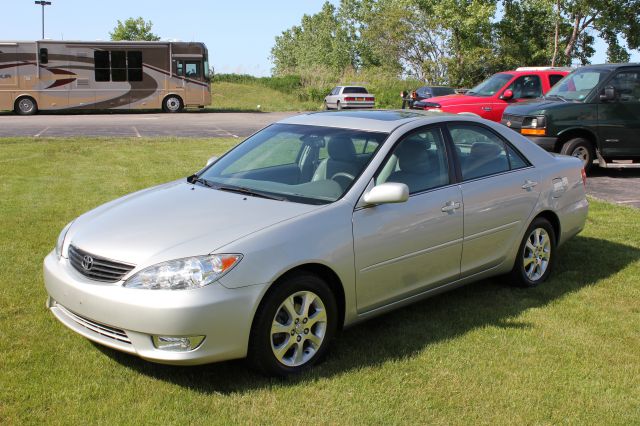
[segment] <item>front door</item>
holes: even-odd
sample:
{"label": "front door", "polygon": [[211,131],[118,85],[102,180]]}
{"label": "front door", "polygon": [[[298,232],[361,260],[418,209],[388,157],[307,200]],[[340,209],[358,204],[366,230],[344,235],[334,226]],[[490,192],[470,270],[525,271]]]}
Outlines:
{"label": "front door", "polygon": [[640,156],[640,142],[637,137],[640,132],[640,68],[632,68],[618,72],[606,86],[612,86],[615,90],[616,98],[611,101],[598,101],[598,126],[599,138],[602,142],[603,155],[611,157],[619,156],[623,157]]}
{"label": "front door", "polygon": [[462,244],[463,222],[463,209],[460,187],[450,184],[448,155],[440,127],[414,131],[405,136],[396,146],[386,162],[375,177],[375,185],[387,182],[398,182],[408,184],[411,198],[405,203],[379,205],[354,210],[353,225],[358,311],[365,312],[438,286],[458,278]]}

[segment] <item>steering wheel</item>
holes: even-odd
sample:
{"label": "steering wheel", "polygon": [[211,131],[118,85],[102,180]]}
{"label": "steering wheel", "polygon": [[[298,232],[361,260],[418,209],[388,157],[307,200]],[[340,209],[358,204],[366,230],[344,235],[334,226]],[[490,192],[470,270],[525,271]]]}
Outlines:
{"label": "steering wheel", "polygon": [[354,176],[348,173],[344,172],[339,172],[334,174],[331,178],[331,180],[333,180],[337,182],[343,189],[347,188],[349,185],[355,178]]}

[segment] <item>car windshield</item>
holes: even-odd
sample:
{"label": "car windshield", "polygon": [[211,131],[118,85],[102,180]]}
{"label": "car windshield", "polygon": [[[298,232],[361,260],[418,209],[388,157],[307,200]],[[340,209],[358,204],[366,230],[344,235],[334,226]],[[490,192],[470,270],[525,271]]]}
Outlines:
{"label": "car windshield", "polygon": [[471,89],[465,93],[465,95],[478,96],[492,96],[502,88],[510,81],[513,76],[512,74],[502,73],[498,73],[490,77]]}
{"label": "car windshield", "polygon": [[233,149],[213,164],[198,176],[201,183],[216,189],[269,198],[312,204],[323,204],[335,201],[341,197],[361,173],[388,135],[384,133],[316,126],[281,124],[275,124],[260,131]]}
{"label": "car windshield", "polygon": [[552,98],[556,97],[563,100],[578,101],[583,102],[589,94],[610,72],[609,70],[602,70],[586,69],[584,70],[578,70],[568,75],[558,82],[545,96],[545,98]]}
{"label": "car windshield", "polygon": [[368,91],[363,87],[345,87],[343,90],[343,94],[368,94]]}

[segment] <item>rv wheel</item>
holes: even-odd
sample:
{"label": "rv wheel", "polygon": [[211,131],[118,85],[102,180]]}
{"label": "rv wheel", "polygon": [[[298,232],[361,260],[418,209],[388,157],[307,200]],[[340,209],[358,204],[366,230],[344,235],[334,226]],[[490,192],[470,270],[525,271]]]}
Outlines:
{"label": "rv wheel", "polygon": [[23,115],[32,115],[36,113],[38,109],[36,101],[30,97],[26,96],[16,100],[15,106],[14,111],[15,109],[16,114]]}
{"label": "rv wheel", "polygon": [[179,96],[175,95],[169,95],[164,99],[163,104],[163,111],[169,113],[174,113],[182,111],[183,107],[183,101]]}

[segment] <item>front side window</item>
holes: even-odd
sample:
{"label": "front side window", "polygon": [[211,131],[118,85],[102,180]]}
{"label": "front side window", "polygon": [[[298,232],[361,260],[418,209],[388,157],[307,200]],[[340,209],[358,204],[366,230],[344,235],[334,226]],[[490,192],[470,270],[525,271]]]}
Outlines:
{"label": "front side window", "polygon": [[[510,147],[513,151],[508,155],[506,145],[499,137],[489,130],[481,126],[462,124],[452,124],[448,126],[460,164],[462,173],[462,177],[464,181],[505,172],[511,170],[509,155],[515,156],[514,167],[518,164],[525,164],[523,159]],[[520,163],[515,162],[519,160]]]}
{"label": "front side window", "polygon": [[391,155],[381,169],[376,177],[376,184],[391,182],[403,183],[407,185],[411,194],[433,189],[449,183],[449,172],[445,146],[440,128],[433,128],[426,130],[419,130],[408,134],[397,144]]}
{"label": "front side window", "polygon": [[200,175],[212,187],[224,190],[243,188],[254,192],[282,198],[288,201],[316,204],[330,203],[339,199],[359,176],[388,135],[384,133],[316,126],[281,124],[275,124],[255,134],[217,161]]}
{"label": "front side window", "polygon": [[490,77],[471,89],[465,93],[465,95],[478,96],[493,96],[499,91],[513,78],[513,74],[499,73]]}
{"label": "front side window", "polygon": [[539,77],[535,75],[530,75],[526,76],[522,76],[516,79],[509,85],[508,90],[512,90],[514,99],[531,99],[540,97],[542,94],[542,89],[541,82]]}
{"label": "front side window", "polygon": [[640,71],[625,71],[617,74],[612,80],[610,85],[614,87],[617,101],[623,103],[640,103]]}
{"label": "front side window", "polygon": [[198,60],[197,62],[193,61],[186,61],[185,63],[185,67],[186,77],[188,78],[195,79],[199,79],[201,76],[201,72],[200,70],[201,64]]}

